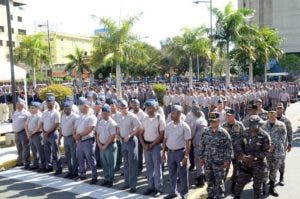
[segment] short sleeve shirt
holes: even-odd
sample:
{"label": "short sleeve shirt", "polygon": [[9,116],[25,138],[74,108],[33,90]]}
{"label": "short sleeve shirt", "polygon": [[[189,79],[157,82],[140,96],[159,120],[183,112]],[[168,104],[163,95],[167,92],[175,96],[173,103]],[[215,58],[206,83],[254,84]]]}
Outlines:
{"label": "short sleeve shirt", "polygon": [[159,137],[160,131],[164,131],[166,126],[164,119],[159,115],[158,114],[154,117],[149,117],[148,114],[142,123],[142,127],[144,130],[144,140],[150,142],[152,142]]}
{"label": "short sleeve shirt", "polygon": [[119,124],[118,125],[118,126],[120,130],[120,136],[123,138],[127,137],[135,128],[139,128],[141,124],[136,115],[130,112],[127,112],[129,113],[125,116],[121,115]]}
{"label": "short sleeve shirt", "polygon": [[59,123],[60,123],[61,117],[60,112],[55,109],[51,110],[45,110],[42,115],[41,120],[41,121],[43,124],[43,129],[46,131],[50,130],[51,128],[52,130],[53,125]]}
{"label": "short sleeve shirt", "polygon": [[41,119],[42,114],[40,113],[36,113],[38,114],[31,114],[28,118],[26,123],[27,123],[28,132],[29,130],[30,132],[34,130],[39,124]]}
{"label": "short sleeve shirt", "polygon": [[64,136],[68,136],[72,135],[75,129],[75,125],[76,121],[77,120],[79,116],[77,114],[73,113],[69,114],[71,115],[67,115],[63,114],[61,120],[61,125],[62,135]]}
{"label": "short sleeve shirt", "polygon": [[[75,124],[76,134],[79,134],[83,132],[86,128],[91,127],[96,127],[97,119],[95,115],[90,113],[88,114],[81,114],[78,119],[77,119]],[[82,136],[82,140],[85,140],[93,137],[94,135],[94,130],[92,130],[89,134],[83,137]]]}
{"label": "short sleeve shirt", "polygon": [[185,147],[185,143],[186,141],[191,139],[191,132],[190,128],[186,122],[181,121],[177,124],[176,124],[172,121],[167,124],[165,132],[165,137],[167,141],[166,142],[166,146],[171,150],[177,150]]}
{"label": "short sleeve shirt", "polygon": [[96,127],[96,131],[99,138],[100,143],[105,144],[108,140],[111,135],[115,135],[116,133],[116,129],[117,123],[111,118],[107,119],[109,120],[103,120],[105,119],[98,120]]}
{"label": "short sleeve shirt", "polygon": [[15,133],[19,132],[23,130],[24,130],[26,121],[30,114],[27,110],[23,109],[22,111],[15,111],[12,117],[12,128]]}

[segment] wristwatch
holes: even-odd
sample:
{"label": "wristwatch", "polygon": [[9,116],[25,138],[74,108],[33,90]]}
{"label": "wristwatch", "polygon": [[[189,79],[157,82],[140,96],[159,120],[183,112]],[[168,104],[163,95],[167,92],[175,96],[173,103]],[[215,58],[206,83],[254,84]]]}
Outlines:
{"label": "wristwatch", "polygon": [[256,157],[254,157],[254,161],[257,161],[258,158]]}
{"label": "wristwatch", "polygon": [[188,156],[186,155],[183,157],[186,159],[188,159]]}

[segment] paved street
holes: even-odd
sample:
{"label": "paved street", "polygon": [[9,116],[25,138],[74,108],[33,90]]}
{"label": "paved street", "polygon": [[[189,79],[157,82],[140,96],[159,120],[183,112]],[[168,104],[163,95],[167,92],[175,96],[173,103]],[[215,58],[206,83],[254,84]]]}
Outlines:
{"label": "paved street", "polygon": [[[116,176],[115,185],[113,189],[104,188],[99,185],[102,179],[101,177],[97,185],[89,185],[88,180],[85,182],[62,179],[62,176],[56,177],[52,174],[40,174],[35,172],[25,171],[19,168],[14,168],[6,171],[0,172],[0,188],[1,198],[53,198],[57,199],[64,198],[62,199],[77,198],[148,198],[140,194],[146,189],[147,185],[145,174],[145,169],[139,177],[138,182],[138,194],[128,194],[130,193],[119,189],[124,185],[123,176],[121,176],[119,171]],[[283,187],[277,186],[280,195],[279,199],[295,199],[300,197],[300,189],[297,187],[300,182],[300,167],[298,166],[300,149],[300,129],[297,127],[300,126],[300,101],[290,107],[287,113],[288,117],[293,121],[293,128],[295,132],[294,137],[294,147],[291,153],[289,153],[287,157],[286,174],[286,181],[287,185]],[[191,186],[189,198],[205,198],[205,189],[196,189]],[[251,182],[246,188],[241,198],[249,199],[253,197],[252,186]],[[168,178],[166,170],[164,176],[164,192],[168,193]],[[100,176],[102,176],[101,170],[98,170]],[[225,197],[229,199],[233,197],[229,195],[230,196]],[[225,184],[229,187],[230,183]],[[192,183],[192,175],[190,179]]]}

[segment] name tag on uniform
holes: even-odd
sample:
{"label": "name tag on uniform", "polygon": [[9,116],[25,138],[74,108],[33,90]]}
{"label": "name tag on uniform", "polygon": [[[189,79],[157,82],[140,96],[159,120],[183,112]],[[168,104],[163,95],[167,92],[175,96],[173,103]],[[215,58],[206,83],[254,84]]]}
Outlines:
{"label": "name tag on uniform", "polygon": [[245,145],[248,143],[247,139],[245,138],[244,137],[243,141]]}
{"label": "name tag on uniform", "polygon": [[257,146],[261,146],[262,144],[259,142],[256,143]]}

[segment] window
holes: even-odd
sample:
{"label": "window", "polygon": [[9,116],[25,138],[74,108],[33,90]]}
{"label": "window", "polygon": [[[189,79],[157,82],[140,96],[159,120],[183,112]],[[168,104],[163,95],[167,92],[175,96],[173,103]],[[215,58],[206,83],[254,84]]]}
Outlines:
{"label": "window", "polygon": [[3,42],[4,41],[0,40],[0,46],[3,46]]}
{"label": "window", "polygon": [[14,34],[14,28],[11,29],[12,34]]}
{"label": "window", "polygon": [[20,16],[16,17],[18,18],[18,22],[22,22],[22,17]]}
{"label": "window", "polygon": [[11,20],[13,20],[13,15],[10,15]]}
{"label": "window", "polygon": [[[12,42],[12,46],[15,47],[15,42]],[[8,48],[10,43],[8,40],[7,43]]]}
{"label": "window", "polygon": [[26,35],[26,30],[22,29],[18,29],[18,34],[22,35]]}
{"label": "window", "polygon": [[0,32],[4,32],[5,28],[4,30],[4,26],[0,26]]}

